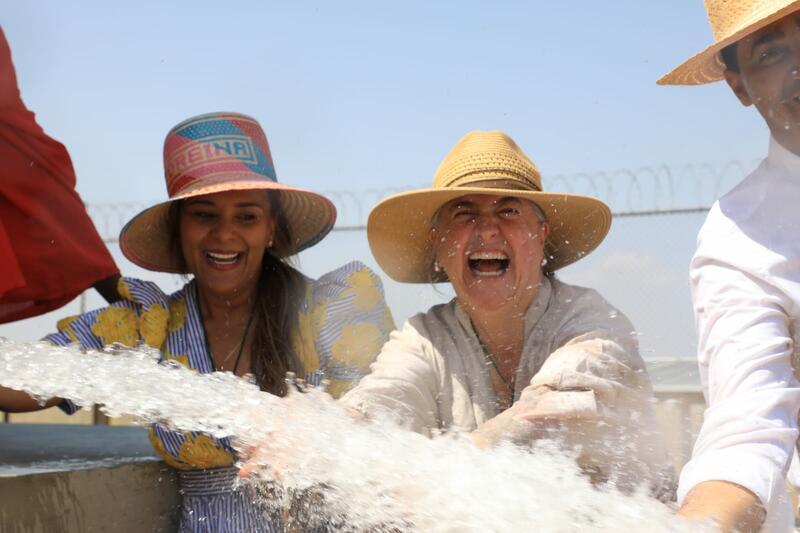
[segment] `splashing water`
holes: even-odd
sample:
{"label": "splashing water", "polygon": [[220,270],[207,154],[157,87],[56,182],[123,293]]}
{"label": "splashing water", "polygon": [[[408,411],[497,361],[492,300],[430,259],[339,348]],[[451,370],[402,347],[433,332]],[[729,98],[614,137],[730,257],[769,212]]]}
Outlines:
{"label": "splashing water", "polygon": [[[250,458],[257,463],[270,463],[251,474],[252,483],[267,486],[278,476],[281,485],[294,491],[322,491],[326,515],[337,517],[351,530],[376,529],[441,532],[470,531],[505,531],[594,532],[645,528],[653,532],[703,531],[699,524],[678,519],[672,510],[641,492],[625,495],[610,487],[596,489],[579,471],[573,460],[546,444],[527,451],[509,445],[481,451],[461,435],[444,435],[430,439],[386,422],[356,420],[322,391],[313,389],[304,394],[294,392],[282,398],[260,392],[255,385],[227,373],[200,375],[178,364],[157,364],[157,354],[144,350],[116,349],[104,352],[88,352],[42,344],[19,343],[0,339],[0,385],[29,392],[39,398],[68,397],[80,405],[101,404],[108,415],[133,414],[148,422],[160,422],[174,429],[203,431],[218,437],[232,436],[238,451],[259,448]],[[271,505],[286,504],[279,499]]]}

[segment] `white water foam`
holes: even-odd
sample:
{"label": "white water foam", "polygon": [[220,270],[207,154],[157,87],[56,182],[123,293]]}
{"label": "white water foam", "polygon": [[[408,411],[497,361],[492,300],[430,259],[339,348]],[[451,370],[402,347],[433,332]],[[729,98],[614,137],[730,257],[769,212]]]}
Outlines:
{"label": "white water foam", "polygon": [[280,398],[259,391],[257,387],[226,372],[202,375],[176,364],[157,364],[157,356],[149,351],[121,349],[104,352],[82,352],[74,347],[65,348],[0,340],[0,385],[26,391],[40,398],[67,397],[81,405],[100,404],[108,415],[132,414],[147,422],[161,422],[175,429],[205,431],[218,437],[233,436],[238,450],[260,450],[250,455],[254,462],[267,464],[250,475],[253,484],[272,484],[276,473],[281,484],[295,493],[311,489],[323,493],[326,511],[350,530],[379,529],[441,532],[501,531],[594,532],[643,528],[653,532],[692,532],[705,530],[701,525],[678,518],[672,509],[646,495],[644,491],[624,495],[612,487],[594,488],[571,458],[544,444],[527,451],[509,445],[481,451],[461,435],[449,435],[430,439],[387,423],[356,421],[324,392],[313,390]]}

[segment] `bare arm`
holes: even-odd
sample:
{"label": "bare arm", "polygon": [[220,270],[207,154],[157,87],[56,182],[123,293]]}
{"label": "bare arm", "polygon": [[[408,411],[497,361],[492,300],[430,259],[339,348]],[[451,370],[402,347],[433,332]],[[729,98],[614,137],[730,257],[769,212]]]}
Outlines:
{"label": "bare arm", "polygon": [[42,405],[25,392],[3,387],[0,387],[0,410],[13,413],[37,411],[58,405],[63,401],[61,398],[52,398]]}
{"label": "bare arm", "polygon": [[715,519],[720,532],[726,533],[735,531],[745,533],[756,532],[761,528],[766,516],[766,512],[762,504],[752,492],[739,485],[724,481],[706,481],[695,486],[686,497],[683,505],[679,511],[679,515],[687,518],[700,519]]}
{"label": "bare arm", "polygon": [[118,273],[107,278],[97,281],[93,286],[98,293],[110,304],[122,299],[122,298],[117,289],[119,279],[122,276]]}

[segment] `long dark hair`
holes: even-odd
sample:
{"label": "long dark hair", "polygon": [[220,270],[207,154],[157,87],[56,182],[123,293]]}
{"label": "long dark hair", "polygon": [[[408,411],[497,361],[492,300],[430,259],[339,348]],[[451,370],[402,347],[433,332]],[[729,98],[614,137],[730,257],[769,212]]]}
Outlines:
{"label": "long dark hair", "polygon": [[[293,241],[279,191],[267,191],[271,214],[275,221],[275,230],[272,246],[264,252],[258,283],[257,300],[254,306],[252,356],[252,369],[261,390],[281,396],[286,395],[285,374],[290,371],[302,377],[302,366],[292,344],[298,333],[298,313],[305,289],[305,278],[291,264],[289,260],[280,257],[281,253],[291,248]],[[180,243],[180,216],[183,202],[173,202],[168,214],[171,231],[170,240],[172,249],[184,271],[186,266]]]}

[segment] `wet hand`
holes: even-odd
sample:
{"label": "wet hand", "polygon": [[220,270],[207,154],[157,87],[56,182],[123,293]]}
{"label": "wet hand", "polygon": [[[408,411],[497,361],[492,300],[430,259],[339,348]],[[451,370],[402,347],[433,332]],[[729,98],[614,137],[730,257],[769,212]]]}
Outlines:
{"label": "wet hand", "polygon": [[503,441],[518,445],[530,445],[535,441],[546,437],[555,430],[561,429],[571,422],[597,420],[601,418],[593,391],[589,390],[571,390],[561,391],[547,387],[527,387],[522,393],[519,400],[506,410],[483,424],[470,434],[471,440],[480,447],[492,447]]}
{"label": "wet hand", "polygon": [[572,420],[589,420],[601,418],[600,410],[593,389],[559,390],[544,386],[529,387],[523,390],[518,401],[513,406],[515,419],[533,421],[551,419],[563,421]]}
{"label": "wet hand", "polygon": [[[272,422],[273,428],[257,443],[248,443],[240,442],[236,444],[240,460],[239,477],[248,477],[257,472],[265,474],[275,479],[280,479],[282,472],[286,471],[294,456],[292,450],[296,448],[292,443],[291,432],[286,430],[277,420]],[[311,386],[307,385],[304,380],[296,379],[294,373],[288,372],[285,381],[290,394],[306,392]]]}

